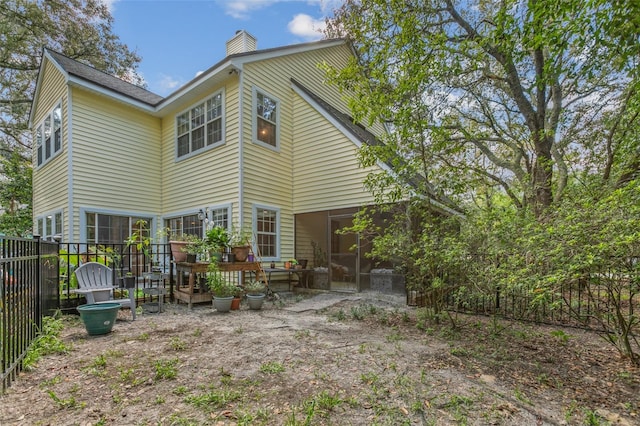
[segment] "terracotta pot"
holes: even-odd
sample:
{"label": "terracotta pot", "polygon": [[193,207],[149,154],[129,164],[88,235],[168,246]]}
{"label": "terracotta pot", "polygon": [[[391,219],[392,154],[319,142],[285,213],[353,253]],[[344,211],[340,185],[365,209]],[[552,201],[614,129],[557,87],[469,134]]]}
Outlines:
{"label": "terracotta pot", "polygon": [[239,310],[240,306],[241,298],[237,297],[234,297],[231,304],[231,310]]}
{"label": "terracotta pot", "polygon": [[234,247],[231,249],[235,256],[235,261],[238,262],[245,262],[247,259],[250,252],[250,247],[248,246],[241,246],[239,247]]}
{"label": "terracotta pot", "polygon": [[170,241],[171,252],[175,262],[186,262],[187,253],[183,250],[189,242],[183,241]]}

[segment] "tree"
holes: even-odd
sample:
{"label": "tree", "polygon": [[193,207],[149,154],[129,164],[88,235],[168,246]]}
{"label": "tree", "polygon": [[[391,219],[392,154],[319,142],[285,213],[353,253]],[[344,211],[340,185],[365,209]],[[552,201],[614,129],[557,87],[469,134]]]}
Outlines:
{"label": "tree", "polygon": [[[467,209],[470,201],[494,191],[504,192],[518,208],[531,208],[539,218],[552,203],[560,199],[573,171],[586,168],[608,179],[622,175],[621,151],[633,152],[625,141],[638,134],[637,106],[638,14],[640,6],[633,2],[584,0],[478,0],[472,1],[438,0],[419,1],[347,0],[327,26],[329,36],[347,36],[352,40],[357,56],[346,69],[329,71],[333,81],[352,94],[351,107],[357,120],[384,121],[395,129],[385,141],[386,145],[362,150],[363,161],[390,160],[399,155],[403,162],[392,183],[407,187],[407,178],[418,175],[423,178],[417,192],[458,211]],[[639,169],[640,161],[626,161],[626,172],[633,174]],[[623,23],[629,33],[610,28],[611,22]],[[636,22],[623,22],[625,16],[635,16]]]}
{"label": "tree", "polygon": [[18,154],[22,159],[25,170],[30,167],[32,138],[28,131],[28,120],[43,49],[46,47],[136,84],[143,84],[135,69],[141,58],[118,39],[111,29],[113,19],[105,3],[100,0],[0,0],[0,157],[11,158],[11,163],[15,164],[14,154]]}
{"label": "tree", "polygon": [[0,233],[24,237],[32,229],[31,190],[31,167],[25,167],[24,162],[18,153],[14,152],[6,158],[0,158],[1,171],[5,178],[0,186],[0,225]]}

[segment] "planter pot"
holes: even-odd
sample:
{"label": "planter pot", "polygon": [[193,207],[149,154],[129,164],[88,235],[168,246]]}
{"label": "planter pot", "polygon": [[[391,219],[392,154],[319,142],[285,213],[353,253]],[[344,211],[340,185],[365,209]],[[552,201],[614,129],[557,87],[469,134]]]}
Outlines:
{"label": "planter pot", "polygon": [[122,278],[122,287],[128,289],[135,288],[136,282],[136,277],[132,276],[126,276]]}
{"label": "planter pot", "polygon": [[239,310],[241,301],[241,298],[239,297],[234,297],[231,304],[231,310]]}
{"label": "planter pot", "polygon": [[187,254],[183,249],[190,243],[186,241],[170,241],[171,252],[175,262],[185,262]]}
{"label": "planter pot", "polygon": [[233,254],[235,255],[235,261],[238,262],[245,262],[247,259],[250,252],[250,247],[248,246],[237,246],[239,247],[234,247],[231,249]]}
{"label": "planter pot", "polygon": [[328,270],[319,270],[321,271],[316,270],[313,274],[313,288],[318,289],[329,289]]}
{"label": "planter pot", "polygon": [[77,309],[89,335],[100,335],[110,333],[116,320],[117,314],[121,306],[119,303],[103,303],[101,304],[87,304],[78,306]]}
{"label": "planter pot", "polygon": [[187,252],[185,261],[189,263],[196,263],[197,255],[195,254],[190,254],[188,253]]}
{"label": "planter pot", "polygon": [[213,299],[212,304],[213,302],[213,307],[219,312],[229,312],[231,309],[231,305],[233,301],[233,296],[227,297],[218,297],[214,296]]}
{"label": "planter pot", "polygon": [[247,298],[249,307],[252,310],[260,310],[262,307],[265,298],[265,294],[251,295],[253,294],[247,294]]}

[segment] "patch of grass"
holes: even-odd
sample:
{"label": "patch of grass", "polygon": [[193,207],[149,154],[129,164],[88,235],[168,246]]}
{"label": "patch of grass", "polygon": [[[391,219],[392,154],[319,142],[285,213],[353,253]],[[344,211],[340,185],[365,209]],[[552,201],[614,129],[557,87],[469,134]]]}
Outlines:
{"label": "patch of grass", "polygon": [[66,399],[60,398],[55,392],[51,390],[47,390],[47,393],[51,398],[59,407],[63,409],[70,408],[80,408],[84,407],[84,403],[79,404],[73,396]]}
{"label": "patch of grass", "polygon": [[141,333],[137,338],[137,340],[144,341],[148,340],[150,336],[149,335],[148,333],[144,332],[145,333]]}
{"label": "patch of grass", "polygon": [[182,386],[182,385],[177,387],[173,390],[173,394],[180,396],[188,393],[188,389],[186,386]]}
{"label": "patch of grass", "polygon": [[571,337],[571,335],[566,333],[562,330],[555,330],[550,332],[550,333],[553,337],[557,339],[564,345],[566,345]]}
{"label": "patch of grass", "polygon": [[344,310],[341,309],[337,311],[332,313],[329,317],[329,320],[332,321],[345,321],[346,319],[346,315],[344,311]]}
{"label": "patch of grass", "polygon": [[298,340],[301,340],[305,338],[309,338],[310,336],[310,331],[306,329],[304,330],[297,330],[294,334],[294,338]]}
{"label": "patch of grass", "polygon": [[42,321],[42,326],[38,331],[38,335],[28,349],[23,361],[23,369],[30,372],[36,366],[39,359],[43,356],[56,353],[66,353],[70,351],[71,347],[63,342],[59,337],[64,325],[59,313],[51,317],[44,317]]}
{"label": "patch of grass", "polygon": [[259,369],[261,372],[269,374],[273,374],[283,372],[285,371],[284,365],[282,363],[274,361],[270,361],[261,365]]}
{"label": "patch of grass", "polygon": [[174,351],[184,351],[187,347],[187,343],[178,337],[172,337],[170,341],[170,345]]}
{"label": "patch of grass", "polygon": [[178,362],[177,358],[169,360],[156,360],[154,364],[155,372],[155,378],[158,380],[164,380],[175,379],[177,376],[177,370],[176,366]]}
{"label": "patch of grass", "polygon": [[213,389],[205,393],[198,395],[187,396],[184,400],[185,402],[198,408],[205,409],[209,411],[217,410],[223,408],[228,404],[240,400],[243,394],[237,391],[218,389]]}

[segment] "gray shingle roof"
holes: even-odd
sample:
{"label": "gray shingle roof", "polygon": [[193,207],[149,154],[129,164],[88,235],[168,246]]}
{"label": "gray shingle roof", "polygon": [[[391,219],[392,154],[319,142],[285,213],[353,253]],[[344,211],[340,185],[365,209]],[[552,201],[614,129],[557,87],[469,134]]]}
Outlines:
{"label": "gray shingle roof", "polygon": [[47,52],[50,56],[66,73],[115,92],[132,99],[151,106],[157,105],[164,98],[147,90],[89,66],[51,50],[47,49]]}

